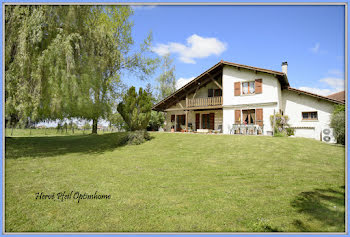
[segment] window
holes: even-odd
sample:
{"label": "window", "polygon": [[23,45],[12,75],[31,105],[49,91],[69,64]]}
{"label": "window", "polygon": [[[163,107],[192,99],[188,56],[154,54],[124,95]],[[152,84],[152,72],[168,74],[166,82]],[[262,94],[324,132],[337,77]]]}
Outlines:
{"label": "window", "polygon": [[215,89],[214,92],[214,96],[217,97],[222,96],[222,90],[220,89]]}
{"label": "window", "polygon": [[185,125],[185,118],[186,120],[185,115],[179,115],[177,116],[178,120],[178,124],[181,125]]}
{"label": "window", "polygon": [[318,116],[317,112],[302,112],[302,120],[318,120]]}
{"label": "window", "polygon": [[255,110],[253,109],[251,110],[242,110],[243,119],[243,123],[246,124],[255,124]]}
{"label": "window", "polygon": [[250,81],[252,82],[243,82],[242,85],[242,90],[243,94],[254,94],[255,92],[255,81]]}
{"label": "window", "polygon": [[222,96],[222,90],[220,89],[208,89],[208,97],[213,97],[213,96],[215,97]]}

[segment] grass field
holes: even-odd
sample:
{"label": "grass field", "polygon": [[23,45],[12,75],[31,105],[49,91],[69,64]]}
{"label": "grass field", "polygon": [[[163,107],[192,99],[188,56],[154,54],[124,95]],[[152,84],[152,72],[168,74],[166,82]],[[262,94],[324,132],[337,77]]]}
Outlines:
{"label": "grass field", "polygon": [[[191,134],[152,133],[152,140],[137,146],[121,145],[123,133],[114,133],[101,135],[60,136],[44,137],[20,137],[6,138],[5,181],[5,232],[55,231],[118,232],[260,232],[282,231],[344,232],[345,192],[345,151],[343,146],[325,144],[311,139],[255,136],[205,135]],[[54,200],[36,200],[36,193],[55,194],[63,191],[69,192],[111,194],[110,200],[84,200],[68,199],[64,201]]]}

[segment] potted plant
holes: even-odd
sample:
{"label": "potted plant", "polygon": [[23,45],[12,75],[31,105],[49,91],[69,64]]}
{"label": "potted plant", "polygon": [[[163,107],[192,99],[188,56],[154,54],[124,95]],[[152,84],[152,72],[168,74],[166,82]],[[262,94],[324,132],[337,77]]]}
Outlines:
{"label": "potted plant", "polygon": [[181,132],[185,132],[186,130],[186,129],[185,125],[181,125]]}

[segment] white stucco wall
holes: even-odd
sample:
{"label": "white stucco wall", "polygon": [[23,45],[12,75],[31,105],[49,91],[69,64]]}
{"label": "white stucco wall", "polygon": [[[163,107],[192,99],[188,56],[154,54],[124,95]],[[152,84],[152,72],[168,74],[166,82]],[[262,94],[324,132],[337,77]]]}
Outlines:
{"label": "white stucco wall", "polygon": [[[272,130],[270,122],[270,115],[274,115],[274,111],[277,112],[278,106],[277,108],[277,103],[272,103],[268,105],[261,105],[253,104],[244,106],[234,107],[224,107],[223,110],[223,131],[225,134],[229,134],[233,124],[235,123],[235,110],[237,109],[241,110],[252,109],[263,109],[263,121],[264,129],[263,127],[264,135],[268,134],[268,132],[272,132]],[[241,119],[242,117],[242,110],[241,112]]]}
{"label": "white stucco wall", "polygon": [[[265,73],[256,73],[250,70],[242,69],[238,70],[237,68],[229,66],[224,66],[223,71],[223,105],[232,105],[264,103],[275,102],[280,103],[279,92],[280,88],[280,84],[277,78],[272,75]],[[236,82],[255,81],[255,79],[262,79],[262,93],[260,94],[246,95],[234,96],[234,83]],[[242,92],[242,85],[241,90]]]}
{"label": "white stucco wall", "polygon": [[[277,78],[272,75],[265,73],[256,73],[252,71],[244,69],[238,70],[236,67],[224,66],[223,71],[223,127],[224,133],[229,134],[233,124],[235,123],[235,110],[237,109],[242,110],[263,108],[263,114],[264,134],[267,134],[267,132],[272,131],[270,123],[270,115],[273,115],[274,111],[277,113],[282,108],[281,87],[280,83]],[[255,81],[255,79],[262,79],[262,94],[245,95],[235,96],[234,93],[234,82]],[[241,87],[241,93],[242,91],[242,85]]]}
{"label": "white stucco wall", "polygon": [[[295,134],[295,136],[313,138],[319,140],[322,129],[329,126],[331,115],[334,109],[334,103],[324,100],[301,94],[291,91],[286,90],[282,90],[282,105],[285,116],[286,114],[289,118],[289,124],[293,127],[297,127]],[[302,112],[312,112],[317,110],[318,116],[318,121],[308,121],[302,120]],[[307,127],[309,128],[302,128]]]}

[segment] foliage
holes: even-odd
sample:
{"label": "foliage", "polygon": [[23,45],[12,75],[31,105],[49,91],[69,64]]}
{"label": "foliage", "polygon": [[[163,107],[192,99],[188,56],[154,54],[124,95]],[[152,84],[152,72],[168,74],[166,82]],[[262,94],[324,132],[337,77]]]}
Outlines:
{"label": "foliage", "polygon": [[137,94],[134,87],[132,86],[123,97],[123,101],[119,103],[117,109],[120,114],[123,118],[126,124],[129,131],[145,130],[150,121],[152,104],[151,101],[151,95],[141,88],[139,88],[139,93]]}
{"label": "foliage", "polygon": [[149,134],[146,130],[139,130],[137,131],[132,131],[128,132],[127,141],[128,144],[131,145],[139,145],[143,143],[147,140],[150,140],[151,138]]}
{"label": "foliage", "polygon": [[151,111],[151,115],[148,127],[147,128],[148,130],[153,131],[158,131],[159,128],[163,126],[165,119],[164,113],[162,112],[155,111]]}
{"label": "foliage", "polygon": [[[63,136],[74,136],[85,135],[85,131],[81,129],[74,129],[74,133],[72,130],[67,130],[69,131],[62,133],[58,131],[61,131],[55,128],[51,127],[46,127],[48,128],[25,129],[15,128],[14,129],[10,128],[5,128],[5,136],[8,137],[42,137]],[[107,130],[103,131],[99,130],[97,134],[105,134],[112,133],[112,131],[111,130]]]}
{"label": "foliage", "polygon": [[281,115],[280,113],[276,113],[275,115],[271,115],[270,117],[271,127],[272,127],[274,132],[273,134],[275,137],[279,137],[288,136],[294,135],[294,129],[290,127],[290,126],[288,123],[289,117],[285,115]]}
{"label": "foliage", "polygon": [[337,104],[334,106],[334,110],[333,113],[336,114],[339,112],[345,111],[345,105],[343,104]]}
{"label": "foliage", "polygon": [[98,119],[107,117],[119,96],[123,87],[120,75],[125,70],[136,73],[140,78],[145,78],[154,71],[155,65],[158,61],[149,55],[150,49],[151,35],[148,36],[138,50],[132,51],[133,41],[131,32],[133,24],[130,18],[133,12],[129,6],[93,5],[51,6],[47,5],[7,5],[5,9],[5,110],[6,119],[13,123],[23,120],[37,121],[70,118],[84,118],[93,121],[93,132],[96,132]]}
{"label": "foliage", "polygon": [[295,135],[295,129],[290,127],[286,127],[286,131],[288,137],[289,136]]}
{"label": "foliage", "polygon": [[346,134],[345,125],[346,118],[345,117],[345,111],[343,110],[335,110],[332,115],[331,117],[330,128],[331,126],[334,130],[334,135],[337,141],[337,143],[345,145],[345,138]]}
{"label": "foliage", "polygon": [[118,130],[119,131],[125,128],[126,128],[126,124],[123,118],[120,114],[121,113],[115,112],[117,113],[110,114],[109,117],[110,126],[113,126],[117,128]]}
{"label": "foliage", "polygon": [[175,70],[175,66],[172,66],[173,61],[170,57],[170,54],[166,54],[162,59],[163,63],[162,66],[162,74],[156,79],[158,83],[157,89],[158,91],[158,100],[161,100],[165,98],[171,94],[176,91],[176,85]]}
{"label": "foliage", "polygon": [[86,130],[92,129],[91,128],[91,127],[90,123],[86,122],[85,123],[83,126],[83,129]]}

